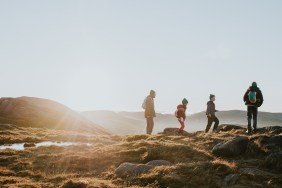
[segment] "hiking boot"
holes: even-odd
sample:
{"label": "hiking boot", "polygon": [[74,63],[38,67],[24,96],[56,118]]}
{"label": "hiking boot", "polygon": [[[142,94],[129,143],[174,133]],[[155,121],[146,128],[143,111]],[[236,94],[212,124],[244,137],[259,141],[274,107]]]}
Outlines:
{"label": "hiking boot", "polygon": [[178,135],[180,136],[184,136],[184,131],[180,129],[179,128]]}
{"label": "hiking boot", "polygon": [[248,130],[244,133],[247,135],[251,135],[252,133],[252,131],[248,131]]}

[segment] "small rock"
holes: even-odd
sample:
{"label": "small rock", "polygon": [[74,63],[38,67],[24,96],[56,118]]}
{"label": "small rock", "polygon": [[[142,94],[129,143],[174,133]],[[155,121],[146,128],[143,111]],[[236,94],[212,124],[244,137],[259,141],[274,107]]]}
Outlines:
{"label": "small rock", "polygon": [[134,176],[141,175],[139,174],[145,173],[155,167],[149,165],[139,164],[128,163],[126,162],[127,163],[122,163],[115,171],[116,176],[121,178],[125,177]]}
{"label": "small rock", "polygon": [[172,163],[168,161],[164,160],[154,160],[149,162],[145,165],[150,165],[155,167],[158,166],[168,166],[172,165]]}
{"label": "small rock", "polygon": [[230,174],[224,178],[224,181],[225,185],[234,185],[239,178],[239,175],[237,174]]}
{"label": "small rock", "polygon": [[234,157],[244,153],[246,151],[249,141],[249,139],[245,137],[237,137],[232,140],[223,142],[222,142],[214,146],[212,150],[212,153],[220,157]]}
{"label": "small rock", "polygon": [[135,164],[126,162],[121,164],[115,171],[116,176],[120,178],[127,177],[137,176],[141,174],[149,172],[152,169],[158,166],[168,166],[173,164],[168,161],[162,160],[153,160],[155,161],[151,161],[146,164]]}
{"label": "small rock", "polygon": [[25,142],[24,147],[35,147],[37,146],[33,143],[26,143]]}
{"label": "small rock", "polygon": [[115,171],[115,175],[116,173],[117,177],[122,177],[127,176],[128,173],[131,172],[134,167],[136,167],[136,164],[125,162],[127,163],[122,163]]}

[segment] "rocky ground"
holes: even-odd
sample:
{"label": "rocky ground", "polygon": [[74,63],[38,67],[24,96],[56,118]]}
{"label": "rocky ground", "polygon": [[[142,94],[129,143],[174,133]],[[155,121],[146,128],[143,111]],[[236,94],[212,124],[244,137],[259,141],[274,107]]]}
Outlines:
{"label": "rocky ground", "polygon": [[[234,125],[224,125],[220,126],[217,133],[186,133],[182,136],[176,136],[177,129],[165,129],[162,134],[152,135],[108,136],[100,136],[64,131],[35,128],[20,128],[13,125],[1,124],[0,129],[0,145],[6,144],[26,142],[28,147],[20,151],[9,149],[0,150],[0,187],[62,187],[66,188],[75,187],[81,188],[108,187],[168,187],[172,188],[189,187],[278,187],[282,187],[282,127],[269,127],[259,129],[258,133],[251,135],[244,135],[245,129]],[[35,142],[48,141],[70,141],[81,142],[85,144],[64,147],[54,146],[42,147],[33,147]]]}

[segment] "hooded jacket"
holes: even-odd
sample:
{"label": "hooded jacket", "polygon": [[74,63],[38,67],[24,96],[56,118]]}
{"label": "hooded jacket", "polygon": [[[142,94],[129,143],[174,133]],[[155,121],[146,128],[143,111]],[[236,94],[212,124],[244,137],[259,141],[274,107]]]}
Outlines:
{"label": "hooded jacket", "polygon": [[[249,106],[253,106],[260,107],[263,103],[264,100],[263,97],[261,90],[258,87],[254,86],[250,86],[248,90],[246,92],[243,99],[245,103],[245,105]],[[256,103],[251,103],[249,99],[249,92],[252,91],[256,92],[256,99],[257,97]]]}
{"label": "hooded jacket", "polygon": [[206,115],[212,114],[210,115],[215,116],[215,112],[218,110],[215,109],[215,105],[213,101],[209,101],[208,103],[207,101],[207,106]]}

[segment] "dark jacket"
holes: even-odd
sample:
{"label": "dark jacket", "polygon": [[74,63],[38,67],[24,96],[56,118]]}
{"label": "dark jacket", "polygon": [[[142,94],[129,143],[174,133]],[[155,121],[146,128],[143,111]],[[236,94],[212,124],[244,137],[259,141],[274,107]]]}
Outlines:
{"label": "dark jacket", "polygon": [[213,101],[209,101],[207,104],[206,116],[207,115],[209,115],[210,114],[214,116],[216,111],[218,110],[215,109],[215,105]]}
{"label": "dark jacket", "polygon": [[[248,90],[246,92],[243,99],[245,103],[245,105],[250,106],[255,106],[260,107],[263,103],[264,100],[263,97],[261,90],[257,87],[253,86],[250,86]],[[249,99],[249,93],[250,91],[254,91],[256,92],[256,96],[257,100],[256,103],[251,103]]]}
{"label": "dark jacket", "polygon": [[154,105],[154,99],[149,95],[148,97],[147,95],[146,102],[145,116],[146,117],[144,118],[151,117],[149,118],[156,117],[156,115]]}
{"label": "dark jacket", "polygon": [[177,106],[177,111],[176,109],[175,116],[178,118],[183,118],[184,122],[186,118],[186,113],[185,113],[187,108],[186,105],[181,104]]}

